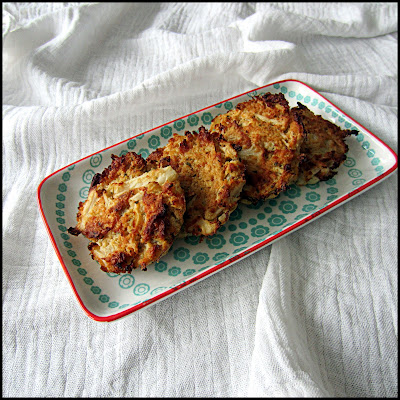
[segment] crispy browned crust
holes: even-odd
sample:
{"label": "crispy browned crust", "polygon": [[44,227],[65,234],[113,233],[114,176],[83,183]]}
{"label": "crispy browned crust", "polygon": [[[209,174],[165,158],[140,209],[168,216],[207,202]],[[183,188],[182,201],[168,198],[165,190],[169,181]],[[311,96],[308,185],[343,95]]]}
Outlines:
{"label": "crispy browned crust", "polygon": [[[146,171],[146,162],[143,157],[133,152],[130,152],[120,157],[111,154],[112,161],[110,165],[104,169],[103,173],[96,173],[92,179],[89,191],[88,198],[93,190],[97,192],[100,198],[102,191],[107,191],[107,187],[111,182],[119,180],[122,182],[125,176],[132,178],[140,176]],[[82,220],[82,212],[85,202],[79,202],[77,217],[78,225],[68,229],[69,233],[77,236],[81,233],[86,237],[90,239],[95,239],[104,237],[114,224],[114,219],[112,215],[104,216],[100,219],[93,218],[83,225],[80,221]],[[116,206],[116,210],[123,207],[123,198],[121,198]]]}
{"label": "crispy browned crust", "polygon": [[206,236],[214,234],[220,226],[226,222],[236,207],[245,181],[244,171],[245,167],[238,157],[237,152],[232,145],[222,139],[220,135],[210,132],[202,126],[198,132],[186,132],[184,136],[175,133],[164,147],[156,150],[148,156],[147,161],[152,168],[171,166],[178,174],[181,186],[185,193],[187,208],[184,218],[184,224],[182,230],[182,235],[189,235]]}
{"label": "crispy browned crust", "polygon": [[[168,175],[168,179],[158,179],[166,174],[165,169],[154,170],[150,176],[146,170],[146,161],[140,156],[132,152],[120,157],[112,155],[112,164],[101,173],[94,176],[87,200],[79,204],[76,227],[69,228],[69,233],[76,235],[81,233],[92,241],[88,247],[91,255],[94,260],[98,261],[103,271],[118,273],[129,273],[136,268],[146,269],[148,265],[156,261],[167,252],[182,227],[183,217],[186,207],[184,194],[176,174],[172,169],[167,170],[173,174]],[[131,182],[136,182],[132,187],[128,187]]]}
{"label": "crispy browned crust", "polygon": [[242,197],[253,202],[269,199],[278,196],[280,192],[285,191],[289,185],[295,182],[298,176],[299,163],[302,159],[299,151],[304,138],[303,128],[299,114],[289,108],[289,104],[282,93],[277,94],[267,93],[255,97],[245,102],[239,103],[236,108],[214,118],[211,125],[210,130],[220,134],[237,148],[239,156],[246,166],[246,183],[242,192]]}
{"label": "crispy browned crust", "polygon": [[92,180],[90,189],[97,185],[97,190],[101,189],[105,187],[111,182],[120,178],[126,175],[130,177],[136,177],[144,173],[146,169],[146,160],[140,155],[133,152],[128,152],[128,153],[119,157],[115,155],[111,155],[112,161],[110,165],[100,174],[95,175]]}
{"label": "crispy browned crust", "polygon": [[336,125],[318,115],[316,115],[304,105],[298,102],[298,107],[291,109],[301,116],[302,121],[306,134],[306,138],[302,145],[301,151],[304,155],[304,161],[301,165],[298,179],[296,183],[302,185],[328,180],[337,174],[337,169],[347,159],[348,146],[345,142],[345,138],[351,135],[357,135],[359,131],[353,130],[343,130]]}

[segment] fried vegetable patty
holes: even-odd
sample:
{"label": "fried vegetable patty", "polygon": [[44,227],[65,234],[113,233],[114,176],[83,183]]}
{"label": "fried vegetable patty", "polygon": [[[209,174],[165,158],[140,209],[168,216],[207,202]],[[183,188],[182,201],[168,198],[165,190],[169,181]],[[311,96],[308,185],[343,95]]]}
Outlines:
{"label": "fried vegetable patty", "polygon": [[242,197],[254,203],[258,201],[274,198],[281,192],[286,190],[288,186],[297,180],[301,158],[300,150],[304,137],[303,127],[296,111],[290,110],[288,102],[282,93],[276,94],[266,93],[266,94],[253,97],[252,99],[238,104],[236,108],[215,117],[211,124],[210,130],[222,135],[224,139],[233,144],[238,150],[239,157],[246,166],[246,183],[242,192]]}
{"label": "fried vegetable patty", "polygon": [[129,273],[136,268],[146,269],[148,265],[156,261],[168,251],[181,228],[183,223],[183,215],[186,209],[184,193],[180,185],[177,173],[170,167],[153,169],[147,172],[146,161],[138,154],[131,152],[119,157],[112,155],[112,164],[100,174],[96,174],[92,181],[87,200],[79,203],[76,227],[69,228],[68,232],[77,236],[81,233],[91,241],[88,247],[92,258],[98,262],[104,272]]}
{"label": "fried vegetable patty", "polygon": [[343,130],[339,127],[331,122],[322,118],[320,115],[316,115],[304,105],[298,102],[298,107],[292,109],[300,115],[306,133],[306,137],[302,145],[301,151],[305,156],[305,160],[300,166],[299,176],[296,183],[299,185],[313,184],[319,181],[324,181],[333,177],[337,172],[339,167],[347,158],[348,147],[345,142],[345,138],[351,135],[357,135],[359,131],[353,130]]}
{"label": "fried vegetable patty", "polygon": [[187,132],[183,135],[174,134],[169,140],[165,147],[159,148],[148,156],[147,162],[155,168],[170,166],[178,173],[180,184],[184,191],[186,200],[186,210],[181,236],[193,235],[206,236],[214,234],[220,226],[226,222],[237,206],[241,191],[245,183],[245,165],[239,160],[237,152],[231,144],[221,138],[219,134],[211,133],[202,126],[198,132]]}

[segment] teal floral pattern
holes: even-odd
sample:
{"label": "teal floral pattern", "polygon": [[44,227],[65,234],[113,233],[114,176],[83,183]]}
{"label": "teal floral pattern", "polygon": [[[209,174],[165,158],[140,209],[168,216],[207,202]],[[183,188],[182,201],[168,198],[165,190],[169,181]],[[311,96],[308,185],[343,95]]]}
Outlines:
{"label": "teal floral pattern", "polygon": [[139,151],[138,149],[138,154],[140,154],[143,158],[147,158],[147,157],[150,153],[151,152],[147,149],[140,149]]}
{"label": "teal floral pattern", "polygon": [[135,295],[141,296],[145,294],[150,290],[150,286],[149,285],[145,283],[141,283],[136,286],[133,291]]}
{"label": "teal floral pattern", "polygon": [[167,263],[163,261],[160,261],[155,263],[155,270],[159,272],[162,272],[166,270],[167,268]]}
{"label": "teal floral pattern", "polygon": [[315,192],[307,192],[305,198],[306,196],[306,200],[311,202],[315,202],[319,201],[321,197],[319,193]]}
{"label": "teal floral pattern", "polygon": [[281,215],[273,214],[272,216],[268,218],[268,221],[271,226],[280,226],[284,224],[287,221],[285,217]]}
{"label": "teal floral pattern", "polygon": [[132,139],[127,142],[127,146],[129,150],[130,151],[134,150],[136,146],[136,140],[134,139]]}
{"label": "teal floral pattern", "polygon": [[324,182],[326,183],[326,184],[331,186],[336,185],[337,182],[336,181],[334,178],[332,178]]}
{"label": "teal floral pattern", "polygon": [[154,289],[151,291],[151,295],[155,295],[163,292],[166,288],[167,287],[165,287],[161,286],[163,287],[158,287]]}
{"label": "teal floral pattern", "polygon": [[207,238],[206,241],[207,244],[210,249],[219,249],[223,247],[226,243],[226,241],[223,235],[219,234],[216,234],[212,236]]}
{"label": "teal floral pattern", "polygon": [[267,226],[257,225],[257,226],[252,228],[251,231],[252,236],[255,237],[262,237],[268,234],[269,233],[269,229]]}
{"label": "teal floral pattern", "polygon": [[[86,184],[91,184],[93,177],[95,174],[96,173],[92,170],[90,169],[86,171],[85,171],[82,177],[83,182]],[[64,177],[63,175],[63,180],[65,180]]]}
{"label": "teal floral pattern", "polygon": [[353,168],[348,171],[348,175],[352,178],[358,178],[362,176],[362,172],[358,169]]}
{"label": "teal floral pattern", "polygon": [[67,180],[68,182],[70,178],[70,174],[69,172],[65,172],[62,176],[62,180],[66,182]]}
{"label": "teal floral pattern", "polygon": [[307,204],[302,207],[302,211],[306,212],[310,212],[315,210],[316,208],[317,210],[317,206],[314,204]]}
{"label": "teal floral pattern", "polygon": [[90,159],[90,165],[94,168],[96,168],[100,166],[102,162],[102,155],[100,154],[94,154]]}
{"label": "teal floral pattern", "polygon": [[238,206],[230,215],[229,221],[233,221],[240,220],[242,217],[243,211]]}
{"label": "teal floral pattern", "polygon": [[173,132],[172,133],[172,128],[168,126],[165,126],[161,128],[161,136],[166,139],[170,138],[171,137]]}
{"label": "teal floral pattern", "polygon": [[92,286],[91,289],[91,291],[95,294],[99,294],[101,293],[101,289],[100,288],[96,286]]}
{"label": "teal floral pattern", "polygon": [[110,299],[109,296],[102,294],[104,295],[99,296],[99,300],[103,303],[105,303],[109,302]]}
{"label": "teal floral pattern", "polygon": [[226,252],[222,252],[220,253],[216,253],[213,258],[214,261],[220,261],[226,259],[229,255],[230,254]]}
{"label": "teal floral pattern", "polygon": [[292,201],[283,201],[279,204],[279,208],[284,214],[293,213],[297,210],[297,205]]}
{"label": "teal floral pattern", "polygon": [[171,276],[176,276],[180,274],[181,273],[181,269],[175,266],[172,267],[172,268],[168,270],[168,274]]}
{"label": "teal floral pattern", "polygon": [[194,114],[195,115],[190,115],[187,120],[188,124],[193,127],[194,126],[196,126],[199,122],[199,118],[198,116]]}
{"label": "teal floral pattern", "polygon": [[229,242],[235,246],[239,246],[244,244],[248,242],[249,236],[241,232],[240,233],[236,233],[232,234],[229,240]]}
{"label": "teal floral pattern", "polygon": [[148,144],[151,149],[158,149],[156,148],[160,147],[160,140],[159,136],[153,135],[148,139]]}
{"label": "teal floral pattern", "polygon": [[187,248],[181,247],[180,247],[173,252],[175,260],[177,260],[182,262],[190,258],[190,252]]}
{"label": "teal floral pattern", "polygon": [[[355,186],[359,186],[365,183],[367,181],[364,179],[356,179],[352,181],[352,184]],[[328,200],[330,197],[334,197],[332,196],[328,196]],[[336,195],[335,198],[337,197]]]}
{"label": "teal floral pattern", "polygon": [[373,160],[372,158],[371,164],[375,166],[376,165],[378,165],[380,161],[379,158],[374,158]]}
{"label": "teal floral pattern", "polygon": [[292,199],[294,199],[298,197],[300,197],[301,193],[301,189],[296,185],[292,185],[284,192],[283,193],[284,195]]}
{"label": "teal floral pattern", "polygon": [[86,284],[91,286],[91,284],[92,286],[94,282],[92,278],[89,277],[85,277],[83,280]]}
{"label": "teal floral pattern", "polygon": [[213,118],[212,114],[210,112],[206,112],[202,114],[201,118],[202,122],[206,125],[210,125]]}
{"label": "teal floral pattern", "polygon": [[183,130],[185,127],[185,121],[183,120],[178,120],[176,121],[175,121],[173,125],[175,130],[179,131]]}
{"label": "teal floral pattern", "polygon": [[209,259],[209,257],[207,253],[198,252],[193,256],[193,260],[194,264],[202,264],[206,263]]}
{"label": "teal floral pattern", "polygon": [[119,286],[123,289],[128,289],[133,286],[135,282],[135,277],[130,274],[124,274],[126,275],[122,275],[119,280]]}
{"label": "teal floral pattern", "polygon": [[375,151],[372,149],[371,149],[366,153],[367,155],[367,157],[371,158],[375,155]]}

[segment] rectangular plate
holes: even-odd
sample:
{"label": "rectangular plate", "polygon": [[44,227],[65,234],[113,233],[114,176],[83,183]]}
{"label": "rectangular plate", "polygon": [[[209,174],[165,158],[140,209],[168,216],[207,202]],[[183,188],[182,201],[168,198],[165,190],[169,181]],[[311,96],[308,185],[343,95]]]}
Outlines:
{"label": "rectangular plate", "polygon": [[[38,203],[43,220],[62,267],[79,303],[88,316],[98,321],[113,321],[165,298],[187,287],[236,262],[301,227],[382,181],[397,169],[397,156],[386,144],[309,86],[296,80],[284,80],[244,93],[190,114],[133,137],[86,157],[51,174],[42,181],[38,188]],[[174,131],[182,135],[186,130],[195,131],[203,124],[208,129],[212,119],[218,114],[227,112],[239,103],[266,92],[283,93],[292,108],[300,101],[315,113],[345,129],[355,129],[359,131],[358,136],[350,136],[345,140],[349,147],[348,157],[335,177],[327,181],[301,187],[294,185],[274,199],[252,205],[240,204],[232,214],[229,221],[214,235],[200,242],[197,237],[176,240],[168,254],[157,263],[150,266],[147,271],[135,270],[130,274],[120,275],[102,272],[96,262],[91,259],[87,247],[88,239],[68,235],[67,228],[76,224],[76,216],[79,202],[86,199],[91,181],[95,173],[103,171],[111,162],[111,153],[120,156],[129,151],[134,151],[145,157],[155,149],[166,144]]]}

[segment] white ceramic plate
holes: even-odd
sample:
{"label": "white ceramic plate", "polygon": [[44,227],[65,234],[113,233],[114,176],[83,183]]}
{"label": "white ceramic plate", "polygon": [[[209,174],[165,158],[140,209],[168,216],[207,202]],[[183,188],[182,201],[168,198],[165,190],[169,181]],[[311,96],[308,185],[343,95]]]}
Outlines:
{"label": "white ceramic plate", "polygon": [[[234,263],[340,205],[386,178],[397,169],[397,156],[386,144],[310,87],[299,81],[287,80],[267,85],[234,97],[170,122],[86,157],[55,172],[44,179],[38,187],[38,200],[41,213],[50,238],[65,273],[79,303],[88,316],[98,321],[113,321],[167,297]],[[208,128],[213,117],[235,107],[237,103],[248,100],[252,95],[283,92],[292,107],[300,101],[313,111],[345,129],[356,129],[360,134],[346,138],[349,149],[347,160],[339,169],[338,175],[328,181],[300,187],[294,185],[275,199],[253,205],[240,204],[226,224],[214,235],[200,242],[196,237],[176,240],[168,254],[158,262],[148,267],[147,271],[135,270],[130,274],[118,275],[101,271],[98,264],[90,258],[87,246],[88,240],[81,236],[77,237],[68,234],[67,227],[75,226],[78,203],[86,199],[91,181],[95,173],[103,171],[111,162],[111,154],[121,155],[129,151],[134,151],[145,157],[156,148],[165,145],[174,131],[182,135],[186,130],[195,131],[202,125]]]}

